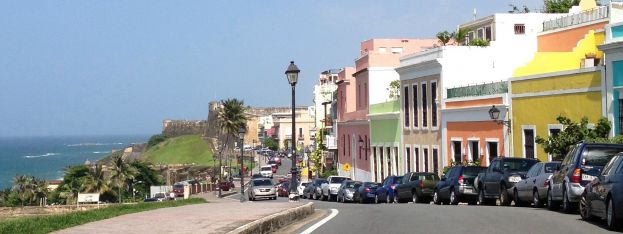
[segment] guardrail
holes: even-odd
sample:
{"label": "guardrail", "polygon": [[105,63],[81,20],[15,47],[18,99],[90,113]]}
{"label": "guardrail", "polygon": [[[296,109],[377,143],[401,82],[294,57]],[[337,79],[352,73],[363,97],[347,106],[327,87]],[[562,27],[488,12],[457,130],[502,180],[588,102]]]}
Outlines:
{"label": "guardrail", "polygon": [[564,28],[585,23],[599,20],[609,18],[609,6],[602,6],[600,7],[570,15],[564,16],[547,21],[543,22],[543,32]]}

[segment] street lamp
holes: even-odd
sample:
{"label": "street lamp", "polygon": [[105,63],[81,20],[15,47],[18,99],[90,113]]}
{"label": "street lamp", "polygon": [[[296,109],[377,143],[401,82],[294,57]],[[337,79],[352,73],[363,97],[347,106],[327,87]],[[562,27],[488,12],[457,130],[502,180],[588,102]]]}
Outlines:
{"label": "street lamp", "polygon": [[244,190],[244,175],[243,171],[244,167],[244,136],[246,132],[246,128],[241,126],[238,130],[238,137],[240,140],[240,151],[241,155],[240,157],[241,167],[239,171],[241,184],[240,201],[240,202],[244,202],[245,201]]}
{"label": "street lamp", "polygon": [[291,137],[292,142],[291,146],[292,158],[291,174],[292,174],[289,191],[289,201],[298,201],[297,180],[297,173],[298,171],[296,163],[296,158],[295,154],[296,144],[293,143],[296,138],[295,109],[295,87],[298,80],[298,76],[300,72],[299,68],[294,64],[294,61],[291,61],[285,72],[288,82],[291,86],[292,116],[292,133]]}
{"label": "street lamp", "polygon": [[[510,128],[510,118],[508,121],[504,120],[499,120],[500,110],[493,105],[491,109],[488,111],[490,119],[491,119],[499,124],[502,124]],[[509,130],[510,132],[510,129]]]}

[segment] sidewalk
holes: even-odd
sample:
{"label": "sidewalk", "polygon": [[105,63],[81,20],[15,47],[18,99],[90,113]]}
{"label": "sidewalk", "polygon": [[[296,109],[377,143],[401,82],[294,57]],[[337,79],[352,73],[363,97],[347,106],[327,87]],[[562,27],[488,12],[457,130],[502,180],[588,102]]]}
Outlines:
{"label": "sidewalk", "polygon": [[269,215],[306,204],[306,202],[293,203],[285,202],[276,202],[262,201],[241,203],[237,200],[225,198],[219,199],[212,193],[207,193],[197,197],[204,197],[209,203],[170,208],[166,208],[125,215],[109,219],[86,224],[63,230],[55,233],[226,233],[238,227]]}

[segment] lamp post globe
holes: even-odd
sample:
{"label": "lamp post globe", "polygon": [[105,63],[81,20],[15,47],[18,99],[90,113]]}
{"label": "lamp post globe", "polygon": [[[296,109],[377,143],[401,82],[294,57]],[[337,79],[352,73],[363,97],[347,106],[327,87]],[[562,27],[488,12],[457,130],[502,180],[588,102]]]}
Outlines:
{"label": "lamp post globe", "polygon": [[491,109],[489,111],[489,115],[492,120],[498,120],[499,118],[500,110],[493,105]]}
{"label": "lamp post globe", "polygon": [[240,198],[240,202],[244,202],[245,201],[244,190],[245,192],[244,185],[244,175],[243,171],[244,167],[244,136],[246,132],[246,128],[241,126],[238,130],[238,137],[240,141],[240,146],[239,144],[240,152],[240,163],[241,163],[239,172],[241,185]]}
{"label": "lamp post globe", "polygon": [[292,121],[292,125],[291,142],[292,140],[291,149],[292,156],[291,158],[292,162],[291,171],[292,176],[290,181],[289,196],[289,201],[298,201],[298,193],[297,184],[298,186],[297,177],[298,169],[296,163],[297,159],[296,152],[296,145],[294,141],[296,140],[296,133],[295,94],[295,87],[298,81],[298,76],[300,72],[299,68],[294,64],[294,61],[291,61],[285,72],[285,74],[289,84],[291,85],[291,99],[292,103],[291,106],[292,110],[291,117]]}

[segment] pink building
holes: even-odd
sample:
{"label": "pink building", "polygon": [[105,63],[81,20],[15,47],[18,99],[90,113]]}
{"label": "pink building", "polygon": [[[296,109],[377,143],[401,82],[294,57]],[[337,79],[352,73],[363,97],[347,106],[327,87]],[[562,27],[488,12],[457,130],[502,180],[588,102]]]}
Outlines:
{"label": "pink building", "polygon": [[[389,101],[389,83],[395,80],[399,80],[399,75],[394,69],[400,65],[400,56],[418,52],[424,49],[433,47],[438,39],[371,39],[361,43],[360,56],[355,61],[356,68],[345,68],[338,76],[338,112],[337,130],[338,152],[338,174],[348,176],[356,180],[367,181],[372,181],[371,171],[372,161],[370,149],[370,131],[368,119],[369,105],[381,103]],[[350,170],[342,170],[345,164],[350,165]]]}

